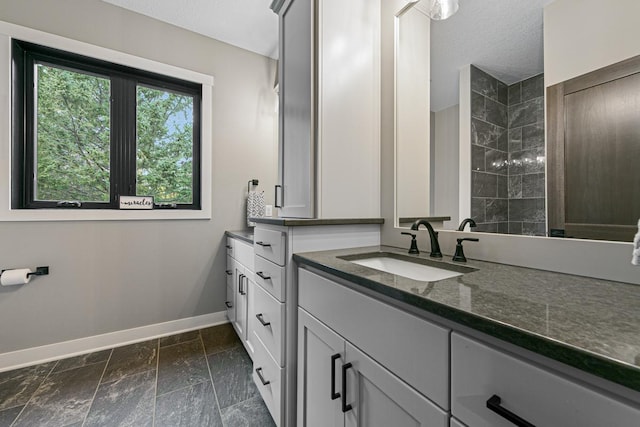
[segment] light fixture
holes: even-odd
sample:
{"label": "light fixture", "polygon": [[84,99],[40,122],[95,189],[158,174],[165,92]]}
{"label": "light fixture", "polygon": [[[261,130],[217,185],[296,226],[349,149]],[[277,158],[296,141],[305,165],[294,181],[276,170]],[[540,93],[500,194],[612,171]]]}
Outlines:
{"label": "light fixture", "polygon": [[426,0],[428,3],[428,8],[427,12],[429,16],[432,20],[444,20],[450,17],[457,12],[459,7],[458,0]]}

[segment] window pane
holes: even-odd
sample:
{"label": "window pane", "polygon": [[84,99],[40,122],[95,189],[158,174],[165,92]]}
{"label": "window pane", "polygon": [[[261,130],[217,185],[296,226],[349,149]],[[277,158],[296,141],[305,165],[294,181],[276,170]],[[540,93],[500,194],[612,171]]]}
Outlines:
{"label": "window pane", "polygon": [[139,86],[137,90],[137,195],[153,195],[156,202],[165,202],[191,204],[193,200],[193,110],[194,100],[192,96]]}
{"label": "window pane", "polygon": [[110,81],[104,78],[43,64],[36,64],[36,90],[35,135],[36,146],[35,173],[35,200],[74,200],[94,202],[108,202],[110,195]]}

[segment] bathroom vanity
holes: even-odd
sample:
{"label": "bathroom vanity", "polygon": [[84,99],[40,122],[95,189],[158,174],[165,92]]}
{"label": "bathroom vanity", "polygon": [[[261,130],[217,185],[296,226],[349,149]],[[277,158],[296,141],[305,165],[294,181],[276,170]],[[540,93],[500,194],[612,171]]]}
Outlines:
{"label": "bathroom vanity", "polygon": [[[439,281],[419,281],[356,264],[354,260],[386,254],[406,255],[406,251],[384,246],[297,254],[293,256],[298,265],[298,355],[297,426],[336,425],[510,426],[515,425],[555,426],[636,426],[640,421],[640,313],[640,290],[638,286],[479,261],[469,261],[467,273]],[[443,266],[446,271],[461,271],[446,255],[444,261],[431,261],[426,254],[413,257]]]}

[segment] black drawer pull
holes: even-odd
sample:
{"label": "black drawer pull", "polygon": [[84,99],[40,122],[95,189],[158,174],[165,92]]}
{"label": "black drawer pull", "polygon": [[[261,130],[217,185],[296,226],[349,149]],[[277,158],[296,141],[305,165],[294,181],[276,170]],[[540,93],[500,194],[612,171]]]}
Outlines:
{"label": "black drawer pull", "polygon": [[270,381],[265,380],[262,374],[262,368],[257,368],[255,371],[259,378],[262,384],[266,386],[266,385],[270,384]]}
{"label": "black drawer pull", "polygon": [[353,409],[351,404],[346,404],[347,394],[347,381],[346,374],[348,369],[352,368],[352,363],[348,363],[342,366],[342,388],[341,392],[342,402],[342,412],[345,413]]}
{"label": "black drawer pull", "polygon": [[229,301],[225,301],[225,304],[227,308],[232,308],[233,306]]}
{"label": "black drawer pull", "polygon": [[501,399],[498,395],[494,395],[487,400],[486,404],[487,408],[519,427],[534,427],[536,426],[528,422],[517,415],[501,406]]}
{"label": "black drawer pull", "polygon": [[230,245],[225,245],[227,249],[230,249],[230,251],[233,247]]}
{"label": "black drawer pull", "polygon": [[282,185],[275,185],[274,203],[274,207],[278,208],[282,208],[282,200],[279,205],[278,203],[278,189],[279,187],[282,191]]}
{"label": "black drawer pull", "polygon": [[231,276],[233,272],[230,270],[225,270],[225,273],[230,276],[230,274]]}
{"label": "black drawer pull", "polygon": [[254,242],[258,245],[264,247],[271,247],[271,244],[262,242],[263,241],[256,241],[258,242]]}
{"label": "black drawer pull", "polygon": [[256,314],[256,317],[260,322],[265,327],[270,325],[272,323],[268,322],[265,322],[262,313],[258,313],[260,314]]}
{"label": "black drawer pull", "polygon": [[264,273],[262,272],[256,272],[256,275],[260,277],[261,279],[266,280],[271,280],[271,277],[269,276],[264,276]]}
{"label": "black drawer pull", "polygon": [[239,294],[244,295],[246,295],[246,293],[243,289],[243,285],[242,287],[244,277],[247,277],[243,274],[240,274],[238,278],[238,290]]}
{"label": "black drawer pull", "polygon": [[335,392],[335,361],[340,358],[340,354],[339,353],[331,356],[331,400],[334,400],[340,398],[341,394]]}

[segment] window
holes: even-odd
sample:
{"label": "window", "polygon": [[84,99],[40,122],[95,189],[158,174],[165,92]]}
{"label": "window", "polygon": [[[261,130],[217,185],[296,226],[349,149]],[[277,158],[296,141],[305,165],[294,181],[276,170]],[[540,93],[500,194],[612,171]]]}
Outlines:
{"label": "window", "polygon": [[200,117],[202,85],[20,41],[14,40],[12,45],[13,65],[13,112],[12,209],[52,208],[117,209],[119,196],[153,196],[157,207],[184,209],[201,209],[200,190]]}

